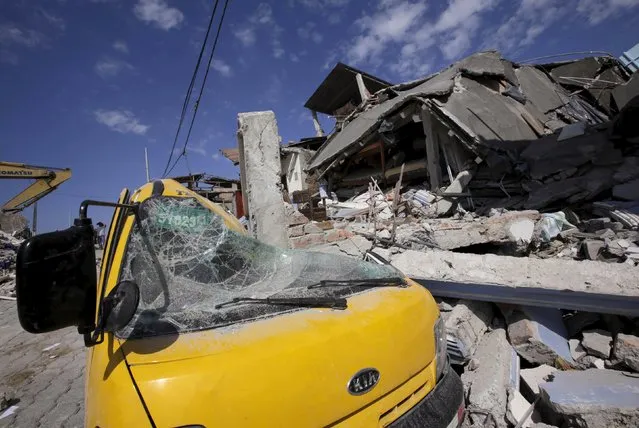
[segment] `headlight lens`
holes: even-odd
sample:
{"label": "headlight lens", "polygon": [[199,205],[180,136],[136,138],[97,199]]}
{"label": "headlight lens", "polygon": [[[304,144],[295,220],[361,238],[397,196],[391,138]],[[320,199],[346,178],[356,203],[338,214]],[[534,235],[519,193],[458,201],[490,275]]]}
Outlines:
{"label": "headlight lens", "polygon": [[434,330],[435,341],[436,355],[436,375],[437,381],[439,381],[444,372],[447,362],[447,349],[446,332],[444,323],[440,315],[435,323]]}

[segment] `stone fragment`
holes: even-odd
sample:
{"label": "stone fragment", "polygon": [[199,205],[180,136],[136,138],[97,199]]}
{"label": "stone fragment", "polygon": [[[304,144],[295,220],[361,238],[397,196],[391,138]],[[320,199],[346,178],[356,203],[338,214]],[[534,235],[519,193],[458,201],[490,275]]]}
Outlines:
{"label": "stone fragment", "polygon": [[513,425],[520,423],[522,428],[529,428],[534,424],[534,420],[541,420],[539,415],[534,409],[524,420],[524,417],[528,411],[531,405],[519,391],[513,390],[509,393],[507,419]]}
{"label": "stone fragment", "polygon": [[615,358],[622,360],[624,364],[635,372],[639,372],[639,337],[632,335],[619,333],[616,338],[613,351]]}
{"label": "stone fragment", "polygon": [[606,247],[605,242],[598,240],[589,240],[587,239],[582,242],[581,246],[584,257],[590,260],[597,260],[602,250]]}
{"label": "stone fragment", "polygon": [[586,351],[584,349],[581,345],[580,340],[575,338],[576,339],[570,339],[569,341],[569,345],[571,353],[573,360],[577,361],[581,359],[583,357],[587,355]]}
{"label": "stone fragment", "polygon": [[362,257],[364,253],[372,248],[372,243],[365,238],[359,235],[356,235],[346,240],[338,241],[337,244],[340,249],[345,253],[351,256],[358,257]]}
{"label": "stone fragment", "polygon": [[583,331],[583,339],[581,343],[582,347],[586,350],[587,354],[597,357],[608,359],[610,356],[612,342],[612,338],[610,332],[598,329],[597,330]]}
{"label": "stone fragment", "polygon": [[549,376],[557,370],[557,369],[551,366],[543,364],[535,368],[525,369],[520,369],[520,374],[522,382],[528,389],[532,396],[530,397],[535,396],[540,392],[539,388],[539,384],[545,382]]}

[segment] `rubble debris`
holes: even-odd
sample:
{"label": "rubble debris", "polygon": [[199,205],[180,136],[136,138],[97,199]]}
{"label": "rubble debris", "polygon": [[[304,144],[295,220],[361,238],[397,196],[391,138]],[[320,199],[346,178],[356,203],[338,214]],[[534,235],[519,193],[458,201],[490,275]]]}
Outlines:
{"label": "rubble debris", "polygon": [[[505,331],[501,329],[496,329],[485,334],[479,344],[474,358],[480,363],[474,371],[464,372],[461,377],[467,396],[467,411],[472,422],[480,424],[486,417],[485,412],[491,413],[497,427],[503,428],[507,427],[506,415],[508,399],[508,388],[514,388],[515,382],[512,378],[511,371],[511,366],[515,365],[516,356],[507,340]],[[475,409],[479,412],[474,413]]]}
{"label": "rubble debris", "polygon": [[551,380],[540,385],[543,407],[542,414],[552,423],[559,426],[569,426],[589,428],[601,427],[616,428],[635,426],[639,426],[639,377],[629,376],[623,372],[605,369],[589,369],[582,371],[572,371],[556,372]]}
{"label": "rubble debris", "polygon": [[5,232],[0,230],[0,296],[9,300],[15,300],[16,295],[15,288],[15,271],[16,255],[19,247],[22,241]]}
{"label": "rubble debris", "polygon": [[493,318],[493,313],[492,304],[484,302],[461,300],[452,309],[445,321],[447,336],[449,355],[454,363],[461,364],[465,363],[472,357],[475,352],[477,345],[487,330]]}
{"label": "rubble debris", "polygon": [[568,344],[567,333],[562,320],[561,311],[557,309],[533,307],[519,307],[505,313],[508,324],[508,334],[510,342],[520,356],[532,363],[554,365],[559,358],[568,363],[572,363],[572,358]]}
{"label": "rubble debris", "polygon": [[539,385],[547,380],[550,375],[557,371],[556,368],[546,364],[543,364],[537,367],[528,369],[521,369],[520,372],[522,383],[527,389],[525,395],[530,399],[534,399],[540,392]]}
{"label": "rubble debris", "polygon": [[391,263],[407,275],[426,287],[435,296],[517,304],[540,306],[635,316],[639,316],[639,286],[636,280],[636,269],[628,265],[575,260],[519,258],[488,254],[482,255],[457,253],[446,251],[423,251],[407,250],[391,257]]}
{"label": "rubble debris", "polygon": [[611,334],[607,331],[598,329],[598,330],[583,331],[583,339],[581,343],[582,347],[586,350],[587,354],[605,359],[609,359],[612,346],[612,339]]}
{"label": "rubble debris", "polygon": [[613,353],[616,358],[622,361],[628,367],[634,371],[639,373],[639,337],[620,333],[616,336]]}
{"label": "rubble debris", "polygon": [[573,360],[578,362],[581,358],[587,355],[587,353],[584,349],[579,339],[570,339],[569,342],[569,346],[570,350]]}
{"label": "rubble debris", "polygon": [[275,116],[273,111],[238,113],[238,131],[237,136],[240,155],[240,170],[245,209],[249,222],[249,229],[255,238],[266,243],[288,249],[288,240],[285,222],[284,200],[279,186],[281,182],[280,143]]}

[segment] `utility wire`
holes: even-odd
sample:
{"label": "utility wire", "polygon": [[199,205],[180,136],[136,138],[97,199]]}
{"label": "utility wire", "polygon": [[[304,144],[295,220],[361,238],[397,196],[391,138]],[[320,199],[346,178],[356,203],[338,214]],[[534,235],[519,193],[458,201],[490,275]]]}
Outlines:
{"label": "utility wire", "polygon": [[196,65],[187,90],[184,100],[178,126],[170,153],[162,177],[166,175],[178,140],[182,125],[186,115],[197,76],[201,62],[208,40],[209,36],[214,20],[219,2],[219,0],[216,0],[214,6],[208,25],[207,29],[197,61]]}
{"label": "utility wire", "polygon": [[[175,161],[169,171],[164,174],[164,176],[168,175],[174,169],[181,157],[186,156],[187,147],[201,100],[208,76],[221,31],[222,26],[229,2],[229,0],[225,0],[225,2],[220,20],[218,26],[205,73],[198,96],[195,102],[194,109],[188,131],[181,154]],[[216,7],[217,5],[217,0],[216,1]]]}

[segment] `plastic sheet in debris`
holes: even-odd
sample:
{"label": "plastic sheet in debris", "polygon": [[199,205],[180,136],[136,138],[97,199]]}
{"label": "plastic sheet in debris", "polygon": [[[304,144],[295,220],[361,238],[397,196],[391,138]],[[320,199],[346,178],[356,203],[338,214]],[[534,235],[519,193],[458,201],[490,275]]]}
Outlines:
{"label": "plastic sheet in debris", "polygon": [[129,239],[120,279],[134,281],[140,287],[140,304],[135,318],[117,335],[124,338],[190,331],[218,327],[292,309],[288,307],[261,305],[235,305],[215,310],[216,305],[240,297],[264,298],[276,295],[280,297],[330,297],[335,293],[342,293],[343,287],[323,287],[312,289],[306,288],[323,280],[394,278],[399,274],[395,268],[337,255],[280,249],[263,243],[228,228],[223,219],[191,198],[156,197],[147,200],[140,206],[139,215],[140,219],[134,226]]}

